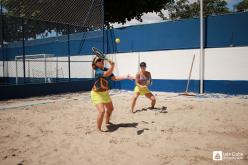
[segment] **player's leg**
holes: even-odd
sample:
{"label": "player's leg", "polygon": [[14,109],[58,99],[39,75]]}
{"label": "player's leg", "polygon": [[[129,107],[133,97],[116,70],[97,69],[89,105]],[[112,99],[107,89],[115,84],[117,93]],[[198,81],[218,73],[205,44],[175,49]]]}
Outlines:
{"label": "player's leg", "polygon": [[151,107],[149,108],[153,109],[154,108],[156,103],[156,99],[154,95],[152,93],[148,93],[144,95],[151,100]]}
{"label": "player's leg", "polygon": [[102,131],[101,128],[104,116],[105,111],[104,106],[104,104],[102,103],[98,104],[97,103],[96,107],[98,111],[97,122],[97,129],[100,131]]}
{"label": "player's leg", "polygon": [[140,94],[139,92],[135,92],[132,99],[131,110],[131,112],[135,113],[134,112],[134,108],[136,104],[136,102]]}
{"label": "player's leg", "polygon": [[108,103],[105,103],[104,105],[107,111],[106,112],[106,124],[110,124],[110,118],[112,113],[114,109],[112,101]]}

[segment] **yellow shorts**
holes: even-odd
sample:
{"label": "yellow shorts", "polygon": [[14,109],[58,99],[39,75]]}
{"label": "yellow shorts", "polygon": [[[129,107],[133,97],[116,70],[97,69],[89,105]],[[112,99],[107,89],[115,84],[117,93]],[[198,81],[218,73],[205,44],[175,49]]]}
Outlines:
{"label": "yellow shorts", "polygon": [[136,87],[135,85],[134,92],[139,93],[141,94],[139,95],[144,95],[150,93],[151,93],[147,87],[143,88],[141,88],[137,86]]}
{"label": "yellow shorts", "polygon": [[108,103],[112,101],[111,99],[108,91],[100,92],[91,91],[91,99],[94,105],[100,104],[103,103]]}

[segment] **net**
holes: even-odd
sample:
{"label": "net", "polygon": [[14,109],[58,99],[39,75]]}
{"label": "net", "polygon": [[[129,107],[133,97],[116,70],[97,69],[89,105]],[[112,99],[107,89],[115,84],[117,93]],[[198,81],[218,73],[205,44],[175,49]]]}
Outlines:
{"label": "net", "polygon": [[[26,82],[27,81],[34,82],[42,82],[46,83],[51,82],[54,78],[58,78],[59,74],[58,73],[59,71],[63,73],[63,71],[59,70],[57,66],[56,68],[56,59],[54,59],[54,55],[50,54],[35,54],[33,55],[25,55],[25,63],[26,67],[25,68],[25,74],[27,78]],[[16,69],[16,84],[18,84],[20,80],[18,79],[22,79],[24,74],[23,73],[24,71],[22,71],[18,68],[23,68],[23,56],[17,56],[15,57]]]}

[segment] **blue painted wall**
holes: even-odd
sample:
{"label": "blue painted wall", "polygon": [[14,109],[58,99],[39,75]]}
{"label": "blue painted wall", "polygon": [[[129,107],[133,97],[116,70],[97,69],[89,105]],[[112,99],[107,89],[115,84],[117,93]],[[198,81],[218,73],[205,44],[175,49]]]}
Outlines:
{"label": "blue painted wall", "polygon": [[[187,80],[179,80],[161,79],[153,79],[152,81],[152,85],[150,86],[149,87],[150,90],[155,91],[162,91],[179,92],[183,92],[186,90]],[[114,82],[112,82],[112,88],[116,89],[133,90],[134,90],[135,85],[135,81],[125,80],[124,81]],[[199,91],[199,81],[197,80],[191,80],[189,86],[189,91],[198,93]]]}
{"label": "blue painted wall", "polygon": [[10,85],[0,86],[0,90],[1,92],[0,96],[0,100],[10,99],[19,98],[24,98],[38,96],[46,95],[63,93],[67,93],[83,91],[87,91],[91,90],[93,82],[92,80],[80,80],[82,81],[77,81],[63,82],[55,83],[39,84],[35,84],[15,85]]}
{"label": "blue painted wall", "polygon": [[206,38],[206,47],[209,48],[223,47],[236,46],[247,46],[248,44],[248,12],[245,13],[229,14],[228,15],[216,16],[207,17],[206,24],[206,30],[205,34]]}
{"label": "blue painted wall", "polygon": [[[98,47],[99,49],[103,50],[103,32],[101,31],[95,31],[93,32],[88,32],[86,36],[82,33],[78,33],[72,34],[71,33],[69,43],[68,40],[68,36],[55,37],[43,39],[26,41],[24,43],[25,47],[24,51],[26,55],[37,54],[53,54],[60,57],[67,56],[68,56],[69,53],[71,56],[76,55],[87,55],[92,54],[91,48],[94,46],[94,47]],[[14,43],[10,43],[3,48],[1,48],[0,55],[2,59],[4,55],[5,56],[5,60],[14,60],[15,56],[19,56],[23,54],[23,46],[22,48],[23,43],[21,42],[16,42]]]}
{"label": "blue painted wall", "polygon": [[[148,51],[157,50],[181,49],[190,49],[199,47],[199,19],[188,19],[190,20],[170,21],[162,23],[134,26],[123,28],[114,29],[113,32],[110,31],[109,33],[114,33],[115,37],[119,37],[121,40],[120,44],[116,45],[117,47],[117,51],[122,52]],[[113,43],[109,41],[109,44]],[[111,53],[111,48],[110,51]]]}
{"label": "blue painted wall", "polygon": [[[187,49],[199,48],[200,42],[199,19],[187,19],[185,20],[171,21],[160,23],[145,25],[134,26],[109,30],[107,33],[108,43],[107,47],[110,52],[114,51],[125,52],[139,51],[164,50]],[[205,19],[205,48],[215,48],[235,46],[248,46],[248,12],[243,13],[238,13],[225,15],[215,16],[210,16]],[[121,40],[120,44],[113,44],[114,37],[119,37]]]}
{"label": "blue painted wall", "polygon": [[[104,39],[105,43],[104,47],[105,53],[120,52],[130,52],[139,51],[143,52],[145,51],[164,50],[187,49],[199,48],[199,19],[187,19],[185,20],[171,21],[160,23],[119,28],[105,31]],[[206,38],[206,48],[211,48],[235,46],[248,46],[248,12],[239,13],[217,16],[211,16],[206,18],[205,23],[206,30],[205,34]],[[50,53],[59,56],[68,56],[68,45],[67,36],[63,36],[61,37],[56,37],[38,40],[29,41],[25,41],[26,48],[25,49],[26,54]],[[71,56],[80,54],[85,55],[92,54],[91,47],[95,46],[103,50],[103,42],[102,31],[95,31],[93,32],[88,32],[85,36],[81,33],[70,35],[70,52]],[[0,57],[3,53],[8,60],[13,60],[15,55],[22,55],[22,42],[18,42],[16,43],[12,43],[6,46],[3,52],[0,50]],[[121,39],[120,44],[116,44],[114,41],[117,36]],[[83,47],[81,48],[82,43]]]}
{"label": "blue painted wall", "polygon": [[[239,81],[219,80],[204,80],[204,92],[207,93],[213,93],[234,94],[248,94],[248,81]],[[155,91],[159,91],[176,92],[183,93],[186,89],[187,80],[178,80],[158,79],[154,79],[152,84],[149,88],[150,90]],[[134,90],[134,85],[135,87],[134,81],[124,80],[126,81],[114,82],[113,83],[112,88],[116,89],[133,90]],[[191,80],[190,83],[189,87],[188,92],[192,92],[199,93],[200,91],[199,87],[200,85],[198,80]]]}

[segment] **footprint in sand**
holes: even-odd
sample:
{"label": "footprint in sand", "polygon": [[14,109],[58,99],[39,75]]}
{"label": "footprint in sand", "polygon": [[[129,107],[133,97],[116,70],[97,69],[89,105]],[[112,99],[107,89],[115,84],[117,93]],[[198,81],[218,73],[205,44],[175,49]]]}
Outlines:
{"label": "footprint in sand", "polygon": [[137,135],[141,135],[144,131],[145,130],[138,130],[137,133]]}
{"label": "footprint in sand", "polygon": [[142,123],[147,124],[149,123],[145,121],[141,121],[143,122]]}
{"label": "footprint in sand", "polygon": [[145,130],[150,130],[147,128],[145,128],[137,131],[137,135],[141,135],[144,131]]}

